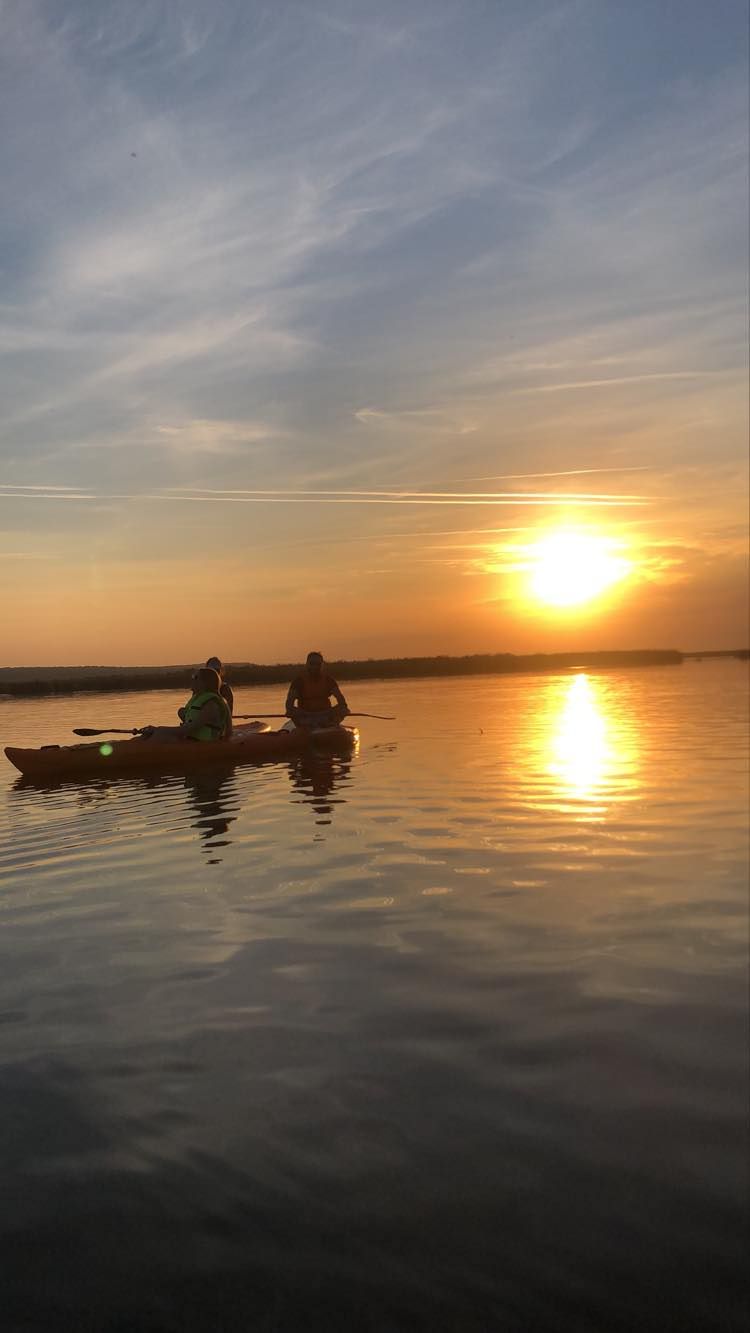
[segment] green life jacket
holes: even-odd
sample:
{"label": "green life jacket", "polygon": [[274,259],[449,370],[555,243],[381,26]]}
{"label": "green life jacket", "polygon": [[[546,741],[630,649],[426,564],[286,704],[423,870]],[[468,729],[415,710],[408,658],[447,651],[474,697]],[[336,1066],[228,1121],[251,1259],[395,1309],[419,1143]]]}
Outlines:
{"label": "green life jacket", "polygon": [[222,696],[212,691],[204,691],[192,696],[184,710],[184,723],[189,725],[196,720],[203,706],[210,700],[219,704],[223,721],[220,727],[206,723],[197,732],[193,734],[193,738],[200,741],[214,741],[224,739],[229,732],[231,721],[231,714],[227,704]]}

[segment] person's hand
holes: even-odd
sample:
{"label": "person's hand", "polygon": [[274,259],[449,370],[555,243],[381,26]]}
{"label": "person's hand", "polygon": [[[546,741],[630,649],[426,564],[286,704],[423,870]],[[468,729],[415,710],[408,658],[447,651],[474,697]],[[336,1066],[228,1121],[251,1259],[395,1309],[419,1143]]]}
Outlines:
{"label": "person's hand", "polygon": [[178,716],[182,722],[185,718],[185,707],[180,707],[177,711]]}

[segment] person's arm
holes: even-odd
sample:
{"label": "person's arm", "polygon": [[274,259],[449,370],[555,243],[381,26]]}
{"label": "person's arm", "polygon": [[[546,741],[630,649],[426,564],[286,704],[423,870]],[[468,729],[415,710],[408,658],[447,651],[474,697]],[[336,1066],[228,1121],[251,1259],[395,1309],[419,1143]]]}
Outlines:
{"label": "person's arm", "polygon": [[285,712],[287,716],[290,716],[299,696],[299,683],[297,678],[291,684],[289,688],[285,704]]}
{"label": "person's arm", "polygon": [[348,704],[340,688],[335,680],[331,679],[331,693],[336,699],[339,705],[346,709],[347,713],[349,712]]}
{"label": "person's arm", "polygon": [[222,682],[220,692],[226,703],[231,713],[233,713],[234,701],[233,692],[231,686],[226,682]]}

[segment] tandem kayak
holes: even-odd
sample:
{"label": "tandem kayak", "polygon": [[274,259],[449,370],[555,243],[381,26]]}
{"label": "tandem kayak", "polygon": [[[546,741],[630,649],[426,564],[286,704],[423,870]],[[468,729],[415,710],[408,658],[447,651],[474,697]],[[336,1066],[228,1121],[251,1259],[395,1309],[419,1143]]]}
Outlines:
{"label": "tandem kayak", "polygon": [[212,742],[185,741],[174,744],[150,743],[139,738],[119,741],[102,741],[65,746],[51,745],[33,749],[5,747],[5,756],[25,776],[50,779],[158,771],[171,772],[189,771],[220,763],[234,764],[279,759],[312,749],[347,751],[353,748],[358,738],[357,729],[338,726],[316,729],[287,727],[274,731],[262,722],[236,725],[231,740]]}

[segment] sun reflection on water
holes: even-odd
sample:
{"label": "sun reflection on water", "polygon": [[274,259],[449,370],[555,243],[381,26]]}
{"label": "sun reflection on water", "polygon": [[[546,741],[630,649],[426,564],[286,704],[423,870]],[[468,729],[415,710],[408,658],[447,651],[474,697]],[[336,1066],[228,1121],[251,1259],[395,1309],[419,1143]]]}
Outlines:
{"label": "sun reflection on water", "polygon": [[548,701],[548,710],[542,724],[541,738],[544,749],[543,765],[545,773],[554,780],[559,795],[577,801],[622,800],[636,785],[637,750],[636,741],[624,701],[613,692],[603,687],[601,682],[581,673],[565,684],[562,700],[557,690]]}

